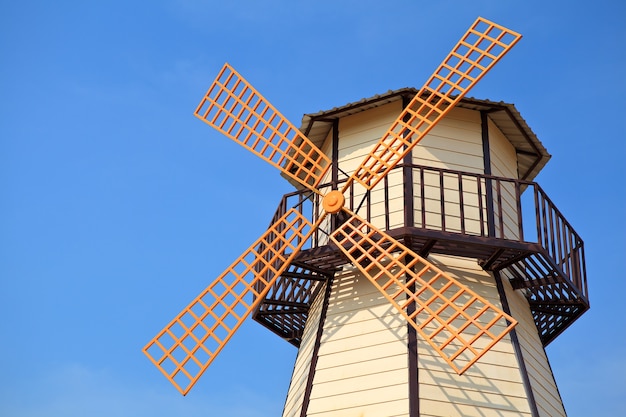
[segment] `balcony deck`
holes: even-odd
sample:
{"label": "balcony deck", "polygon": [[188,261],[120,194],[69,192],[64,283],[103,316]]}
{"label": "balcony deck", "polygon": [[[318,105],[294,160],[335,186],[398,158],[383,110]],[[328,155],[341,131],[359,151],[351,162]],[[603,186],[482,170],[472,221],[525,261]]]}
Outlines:
{"label": "balcony deck", "polygon": [[[350,188],[346,205],[377,225],[420,255],[440,254],[474,258],[485,271],[498,272],[509,279],[514,289],[524,290],[544,347],[553,340],[589,308],[583,241],[537,183],[532,182],[414,165],[401,165],[395,169],[402,170],[401,210],[392,208],[389,197],[393,192],[387,179],[365,196]],[[322,225],[273,287],[254,314],[254,319],[298,347],[311,302],[321,287],[319,283],[325,281],[347,262],[337,248],[327,242],[327,236],[341,220],[335,215]],[[320,197],[304,190],[284,195],[274,218],[279,217],[292,207],[296,207],[306,217],[314,221],[321,203]],[[372,202],[371,195],[375,192],[384,196],[382,207]],[[333,187],[327,183],[320,191],[327,192]]]}

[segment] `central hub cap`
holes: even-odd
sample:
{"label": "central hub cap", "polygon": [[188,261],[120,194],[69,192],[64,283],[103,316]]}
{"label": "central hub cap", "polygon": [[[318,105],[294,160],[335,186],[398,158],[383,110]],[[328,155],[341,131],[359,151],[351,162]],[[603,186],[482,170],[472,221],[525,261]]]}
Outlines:
{"label": "central hub cap", "polygon": [[323,197],[322,204],[325,211],[332,214],[336,213],[341,210],[345,203],[345,199],[342,193],[337,190],[333,190]]}

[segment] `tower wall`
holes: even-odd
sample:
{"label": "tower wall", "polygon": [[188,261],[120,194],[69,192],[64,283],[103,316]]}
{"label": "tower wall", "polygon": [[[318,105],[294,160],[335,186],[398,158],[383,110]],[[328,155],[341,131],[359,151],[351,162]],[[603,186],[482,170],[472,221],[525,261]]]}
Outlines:
{"label": "tower wall", "polygon": [[[487,130],[489,135],[490,163],[491,171],[492,175],[499,177],[515,179],[519,177],[516,151],[514,147],[491,120],[488,120]],[[504,229],[502,237],[509,239],[517,239],[520,237],[518,231],[519,229],[518,224],[515,188],[512,183],[501,183],[503,214],[503,221]],[[500,223],[499,214],[499,210],[496,212],[494,221],[498,224]]]}
{"label": "tower wall", "polygon": [[[407,326],[405,322],[366,278],[351,268],[347,268],[334,278],[327,305],[324,310],[324,291],[319,293],[313,305],[296,361],[283,416],[287,417],[300,416],[304,406],[307,416],[371,416],[408,417]],[[321,316],[323,319],[323,332],[316,336]],[[316,362],[313,375],[309,375],[312,360]],[[307,387],[307,378],[312,378],[312,383]]]}
{"label": "tower wall", "polygon": [[415,164],[480,174],[484,172],[483,153],[481,134],[481,121],[479,112],[456,107],[433,128],[429,134],[413,149],[413,160]]}
{"label": "tower wall", "polygon": [[407,380],[407,327],[405,322],[365,277],[350,268],[336,275],[331,293],[319,350],[318,358],[307,416],[371,416],[408,417]]}
{"label": "tower wall", "polygon": [[[513,316],[520,322],[516,328],[517,334],[537,409],[540,416],[553,417],[566,416],[560,395],[544,349],[540,340],[527,300],[520,291],[514,291],[508,280],[504,278],[503,282],[507,299]],[[519,174],[515,149],[493,122],[489,121],[488,129],[489,135],[491,170],[494,176],[510,178],[517,178]],[[517,209],[515,205],[515,191],[512,187],[504,185],[503,196],[505,233],[505,237],[512,239],[518,239],[518,221],[516,215]]]}
{"label": "tower wall", "polygon": [[[457,375],[451,367],[418,336],[418,346],[420,417],[444,417],[448,416],[487,417],[493,416],[504,417],[524,416],[531,417],[530,409],[511,339],[508,335],[490,349],[484,356],[461,376]],[[428,259],[440,268],[484,297],[495,306],[502,308],[493,275],[482,270],[475,260],[449,256],[431,255]]]}
{"label": "tower wall", "polygon": [[306,396],[307,385],[311,369],[311,363],[317,353],[315,351],[318,341],[317,336],[318,330],[324,307],[324,302],[325,284],[324,284],[311,306],[302,338],[301,344],[298,353],[294,366],[293,372],[283,412],[283,417],[298,417],[301,415],[303,404],[307,401]]}
{"label": "tower wall", "polygon": [[[335,275],[326,310],[323,302],[324,292],[320,291],[311,309],[298,354],[283,416],[368,416],[405,417],[414,416],[417,402],[420,417],[466,416],[531,417],[566,416],[526,299],[504,281],[505,292],[513,315],[519,322],[517,329],[519,348],[509,333],[461,377],[417,334],[417,372],[410,370],[407,323],[363,275],[349,265]],[[508,178],[518,178],[516,151],[509,141],[493,123],[474,110],[455,108],[414,149],[412,159],[414,164],[469,173],[485,174],[485,149],[489,149],[491,175]],[[422,219],[421,194],[425,195],[425,227],[437,230],[442,224],[440,184],[444,183],[444,201],[446,232],[460,231],[459,187],[462,187],[466,234],[478,234],[487,228],[487,189],[493,184],[485,179],[478,185],[470,179],[459,185],[459,177],[451,173],[429,173],[423,178],[413,177],[414,219]],[[341,118],[338,122],[338,166],[348,175],[354,171],[401,111],[401,103],[397,101]],[[369,208],[358,213],[381,229],[395,229],[405,225],[404,176],[401,168],[388,174],[387,193],[380,186],[371,191]],[[428,259],[498,307],[503,308],[494,275],[483,270],[474,259],[430,254]],[[517,239],[518,221],[515,188],[502,182],[501,207],[504,238]],[[321,148],[331,157],[333,134],[332,130]],[[357,205],[365,191],[356,187],[354,200]],[[409,388],[409,378],[418,378],[417,390]],[[529,376],[520,370],[520,350]],[[527,379],[530,384],[536,405],[529,399]],[[489,134],[488,147],[483,141],[486,128]],[[384,216],[386,209],[391,214],[387,224]],[[500,223],[497,206],[494,222]],[[330,172],[324,182],[331,182]],[[318,333],[320,323],[324,331]]]}
{"label": "tower wall", "polygon": [[[463,196],[466,233],[479,234],[481,229],[486,227],[486,206],[484,196],[485,184],[467,179],[459,186],[458,178],[454,174],[443,173],[445,215],[442,220],[440,188],[442,180],[437,172],[425,172],[423,179],[416,175],[413,176],[414,201],[414,217],[420,226],[437,230],[441,229],[444,220],[447,232],[460,232],[462,226],[459,199],[459,187],[463,189]],[[456,108],[433,129],[413,150],[413,164],[479,174],[484,173],[483,151],[481,135],[480,113],[466,109]],[[422,213],[422,189],[425,197],[424,206],[424,216],[425,224],[421,225]],[[480,206],[483,210],[481,226]],[[480,204],[479,197],[483,200]]]}
{"label": "tower wall", "polygon": [[[402,109],[399,101],[339,119],[339,165],[343,171],[349,174],[355,171],[364,158],[385,133],[398,116]],[[393,170],[387,177],[389,185],[387,199],[390,215],[390,229],[396,228],[403,225],[403,197],[402,174],[401,170]],[[370,198],[371,203],[369,216],[371,223],[380,228],[385,228],[385,195],[382,186],[377,186],[371,191]],[[365,193],[365,189],[356,185],[354,190],[355,196],[354,202],[359,202]]]}
{"label": "tower wall", "polygon": [[[346,179],[345,172],[349,175],[355,171],[364,158],[385,133],[387,129],[395,120],[402,109],[399,102],[394,102],[367,111],[354,114],[340,119],[339,124],[338,163],[343,172],[339,174],[340,179]],[[396,170],[387,175],[390,186],[387,200],[390,207],[390,228],[400,227],[403,223],[403,209],[402,174],[400,170]],[[385,197],[382,187],[376,187],[370,194],[371,205],[369,209],[369,219],[371,223],[380,228],[385,228]],[[326,138],[321,149],[327,156],[332,157],[332,130]],[[365,189],[357,184],[354,189],[354,201],[358,204],[365,194]],[[324,230],[329,230],[330,216],[327,217],[320,227]],[[321,183],[331,183],[331,177],[330,170],[323,179]],[[319,245],[327,243],[327,238],[322,235]]]}
{"label": "tower wall", "polygon": [[[517,359],[510,336],[505,337],[463,375],[457,375],[443,359],[418,337],[418,392],[410,392],[408,386],[407,324],[366,278],[350,268],[335,276],[325,315],[321,338],[316,338],[323,305],[324,292],[320,291],[313,305],[295,365],[284,413],[285,417],[300,416],[306,392],[308,379],[312,378],[308,400],[305,405],[308,416],[409,416],[409,397],[414,396],[419,398],[420,417],[440,417],[455,415],[489,417],[532,416]],[[534,329],[534,324],[525,300],[505,282],[505,288],[513,314],[520,323],[517,328],[540,417],[565,416],[545,354]],[[501,305],[493,276],[480,268],[474,260],[456,257],[430,255],[429,260],[497,306]],[[311,376],[311,362],[314,356],[317,363]]]}
{"label": "tower wall", "polygon": [[541,342],[527,301],[521,292],[513,290],[507,279],[503,282],[512,314],[519,321],[516,330],[533,393],[539,416],[544,417],[567,417],[547,356]]}

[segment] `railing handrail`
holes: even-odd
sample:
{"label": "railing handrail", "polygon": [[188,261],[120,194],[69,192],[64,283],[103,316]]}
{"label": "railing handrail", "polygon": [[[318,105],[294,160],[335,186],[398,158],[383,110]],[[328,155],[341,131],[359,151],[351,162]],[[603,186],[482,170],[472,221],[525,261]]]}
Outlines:
{"label": "railing handrail", "polygon": [[[412,216],[414,224],[408,226],[449,232],[453,229],[445,224],[451,220],[446,213],[446,204],[456,204],[446,200],[446,193],[458,193],[459,216],[460,228],[451,232],[471,236],[479,236],[539,244],[562,270],[586,296],[587,287],[584,257],[584,242],[546,193],[537,183],[530,181],[414,164],[399,164],[394,170],[406,168],[418,171],[418,175],[412,175],[414,185],[419,183],[420,193],[420,206],[413,209],[414,213],[420,212],[422,216]],[[310,201],[310,217],[314,222],[319,212],[320,196],[308,190],[297,190],[284,195],[272,221],[283,215],[290,207],[300,205],[300,211],[304,214],[304,206]],[[441,226],[436,228],[426,222],[426,203],[435,200],[426,198],[425,187],[438,188],[440,206],[439,219]],[[523,208],[522,195],[531,189],[534,205],[536,242],[530,241],[524,231],[533,231],[531,218]],[[467,218],[463,210],[471,208],[463,201],[469,196],[477,196],[478,219]],[[335,189],[348,179],[343,179],[335,183],[327,183],[320,185],[319,190]],[[445,187],[444,176],[457,178],[458,189]],[[479,231],[468,231],[466,224],[468,220],[477,221],[480,225]],[[346,204],[354,210],[354,186],[351,186]],[[389,228],[389,203],[384,201],[385,228]],[[427,185],[424,180],[426,174],[439,175],[439,180]],[[369,222],[371,202],[367,193],[363,198],[366,203],[366,217]],[[465,181],[475,185],[475,193],[464,191]],[[376,188],[384,187],[385,199],[388,195],[389,181],[383,181]],[[317,231],[312,240],[312,247],[319,246],[320,237]],[[517,214],[506,225],[504,217]],[[487,200],[488,189],[493,195],[491,201]],[[509,204],[510,209],[503,209],[505,203]],[[320,232],[330,233],[331,229]],[[507,231],[507,227],[516,229]],[[413,197],[417,195],[414,190]]]}
{"label": "railing handrail", "polygon": [[[519,184],[520,187],[525,188],[531,187],[536,189],[557,213],[562,220],[576,237],[578,241],[582,242],[582,238],[578,234],[572,226],[538,183],[531,181],[497,176],[471,172],[454,170],[447,168],[434,167],[415,164],[404,164],[400,163],[393,170],[405,167],[409,167],[413,169],[419,169],[455,175],[459,174],[464,177],[471,177],[500,182],[506,182],[514,184]],[[310,190],[304,189],[295,191],[282,195],[281,203],[286,202],[290,198],[296,196],[302,196],[306,194],[314,195]],[[333,187],[333,183],[328,182],[319,185],[318,189],[322,190]],[[281,211],[279,204],[279,208],[275,214],[273,220],[280,217],[286,211]],[[347,179],[342,179],[337,182],[337,185],[347,182]]]}

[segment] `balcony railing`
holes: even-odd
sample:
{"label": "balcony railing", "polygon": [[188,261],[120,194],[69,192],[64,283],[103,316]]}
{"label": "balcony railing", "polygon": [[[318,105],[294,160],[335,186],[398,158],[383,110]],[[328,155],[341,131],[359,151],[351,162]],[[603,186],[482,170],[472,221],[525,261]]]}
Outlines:
{"label": "balcony railing", "polygon": [[[507,178],[415,165],[399,165],[374,189],[369,192],[352,185],[346,192],[346,206],[376,226],[405,241],[410,241],[412,248],[424,255],[431,253],[442,253],[479,258],[484,269],[506,271],[515,288],[527,288],[530,304],[535,303],[538,310],[550,309],[545,305],[558,306],[558,313],[540,313],[534,318],[546,344],[562,331],[562,318],[553,315],[566,314],[578,316],[588,308],[584,247],[583,241],[549,197],[537,183]],[[304,247],[316,282],[323,273],[344,262],[338,253],[334,259],[328,237],[339,220],[336,216],[328,216]],[[280,202],[274,220],[293,207],[313,222],[321,212],[321,197],[306,190],[286,194]],[[320,189],[322,196],[334,188],[341,188],[341,182],[337,184],[324,184]],[[306,275],[291,273],[290,280],[307,279]],[[310,298],[316,286],[310,286],[306,298]],[[570,304],[583,305],[574,310],[568,309]],[[298,301],[306,305],[307,301],[301,297]],[[301,269],[302,263],[293,267]]]}

